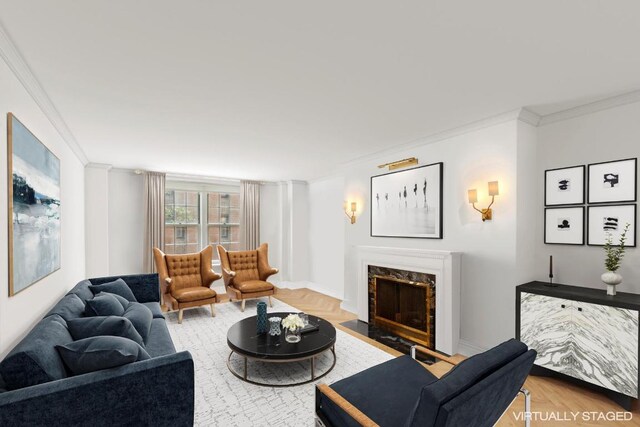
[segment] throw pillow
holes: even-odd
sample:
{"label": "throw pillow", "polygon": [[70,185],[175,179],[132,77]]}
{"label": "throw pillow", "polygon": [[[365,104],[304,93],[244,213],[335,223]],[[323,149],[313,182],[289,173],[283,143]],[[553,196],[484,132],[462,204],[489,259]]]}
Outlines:
{"label": "throw pillow", "polygon": [[149,335],[151,324],[153,318],[151,310],[142,304],[131,302],[122,316],[130,321],[146,343]]}
{"label": "throw pillow", "polygon": [[104,292],[97,293],[96,297],[98,296],[105,295],[109,295],[117,299],[125,310],[128,306],[130,302],[125,298],[117,294],[102,291]]}
{"label": "throw pillow", "polygon": [[144,344],[142,338],[133,325],[130,320],[119,316],[97,316],[93,317],[72,319],[67,322],[67,326],[71,335],[75,341],[91,337],[100,336],[117,336],[127,338],[132,340],[144,348]]}
{"label": "throw pillow", "polygon": [[52,315],[41,320],[9,354],[0,363],[0,373],[9,390],[13,390],[64,378],[68,376],[62,360],[55,350],[55,346],[69,343],[73,341],[64,321],[59,315]]}
{"label": "throw pillow", "polygon": [[150,359],[149,355],[140,345],[129,339],[121,337],[107,336],[98,336],[87,338],[64,345],[55,346],[65,364],[74,375],[82,374],[115,367],[138,361]]}
{"label": "throw pillow", "polygon": [[105,294],[103,295],[94,297],[94,298],[86,302],[85,315],[88,316],[121,316],[124,314],[125,310],[117,299],[111,295]]}
{"label": "throw pillow", "polygon": [[61,300],[57,302],[55,306],[49,311],[45,317],[57,314],[61,317],[66,321],[70,319],[77,318],[82,316],[85,309],[85,302],[80,299],[77,295],[73,294],[66,294]]}
{"label": "throw pillow", "polygon": [[89,287],[94,294],[94,295],[103,292],[107,292],[117,294],[125,298],[131,302],[137,302],[137,300],[133,293],[129,287],[123,279],[120,278],[114,281],[98,285],[90,285]]}

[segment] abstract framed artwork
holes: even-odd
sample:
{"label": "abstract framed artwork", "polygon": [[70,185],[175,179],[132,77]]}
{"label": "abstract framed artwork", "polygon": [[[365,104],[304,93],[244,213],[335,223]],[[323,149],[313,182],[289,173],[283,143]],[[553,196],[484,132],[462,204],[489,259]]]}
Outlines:
{"label": "abstract framed artwork", "polygon": [[608,235],[611,235],[614,244],[619,242],[620,235],[628,222],[630,225],[627,235],[626,247],[636,247],[636,211],[637,209],[635,204],[623,205],[588,206],[588,233],[587,244],[593,246],[604,246]]}
{"label": "abstract framed artwork", "polygon": [[579,166],[545,170],[545,206],[568,205],[573,205],[584,204],[585,196],[585,165]]}
{"label": "abstract framed artwork", "polygon": [[588,198],[588,204],[609,203],[635,202],[637,197],[637,158],[590,164],[588,166],[588,181],[589,185]]}
{"label": "abstract framed artwork", "polygon": [[544,244],[584,245],[584,207],[569,207],[567,208],[546,208],[545,213],[544,230],[545,228]]}
{"label": "abstract framed artwork", "polygon": [[60,160],[11,113],[7,113],[8,200],[9,236],[9,295],[13,296],[60,268]]}
{"label": "abstract framed artwork", "polygon": [[397,237],[443,239],[442,211],[443,207],[443,163],[441,162],[371,177],[371,237]]}

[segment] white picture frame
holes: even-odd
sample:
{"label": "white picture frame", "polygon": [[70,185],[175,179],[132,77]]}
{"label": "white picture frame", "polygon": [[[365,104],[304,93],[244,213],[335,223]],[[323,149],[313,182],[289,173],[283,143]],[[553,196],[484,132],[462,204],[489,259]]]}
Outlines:
{"label": "white picture frame", "polygon": [[579,205],[584,204],[585,198],[585,165],[545,170],[545,206],[574,205]]}
{"label": "white picture frame", "polygon": [[438,239],[443,239],[443,162],[413,168],[371,177],[371,185],[370,210],[371,214],[370,231],[372,237],[396,237]]}
{"label": "white picture frame", "polygon": [[631,224],[627,234],[627,239],[625,247],[636,247],[636,214],[637,208],[636,204],[629,204],[627,205],[614,205],[592,206],[588,206],[588,233],[587,244],[591,246],[604,246],[607,238],[607,233],[611,233],[612,239],[614,244],[619,244],[620,235],[627,223]]}
{"label": "white picture frame", "polygon": [[589,187],[588,196],[588,204],[636,202],[637,196],[637,158],[589,164],[588,167],[588,183]]}
{"label": "white picture frame", "polygon": [[580,207],[546,208],[545,212],[544,231],[545,229],[544,240],[545,244],[584,245],[584,221],[585,211],[583,206]]}

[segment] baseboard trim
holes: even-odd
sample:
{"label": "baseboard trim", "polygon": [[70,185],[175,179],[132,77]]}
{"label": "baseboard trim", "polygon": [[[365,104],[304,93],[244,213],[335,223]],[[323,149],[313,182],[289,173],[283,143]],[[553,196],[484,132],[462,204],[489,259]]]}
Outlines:
{"label": "baseboard trim", "polygon": [[486,351],[487,349],[462,339],[460,339],[458,343],[458,353],[465,356],[469,357]]}
{"label": "baseboard trim", "polygon": [[332,292],[326,290],[324,287],[313,282],[307,282],[307,288],[314,291],[333,298],[337,299],[341,301],[344,300],[342,296]]}
{"label": "baseboard trim", "polygon": [[342,309],[351,313],[357,314],[357,305],[352,301],[347,300],[343,300],[340,306],[341,308]]}

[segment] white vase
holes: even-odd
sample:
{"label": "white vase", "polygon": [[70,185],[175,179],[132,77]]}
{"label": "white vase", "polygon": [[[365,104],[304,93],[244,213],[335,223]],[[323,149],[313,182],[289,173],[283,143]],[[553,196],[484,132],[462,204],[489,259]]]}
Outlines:
{"label": "white vase", "polygon": [[608,271],[602,274],[601,279],[607,286],[607,295],[616,295],[616,286],[622,282],[622,277],[621,275],[611,271]]}

